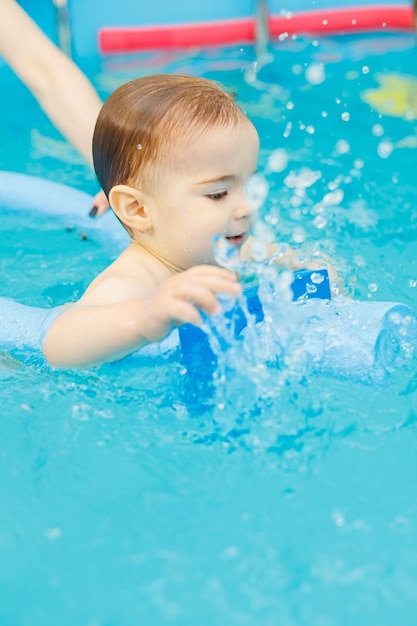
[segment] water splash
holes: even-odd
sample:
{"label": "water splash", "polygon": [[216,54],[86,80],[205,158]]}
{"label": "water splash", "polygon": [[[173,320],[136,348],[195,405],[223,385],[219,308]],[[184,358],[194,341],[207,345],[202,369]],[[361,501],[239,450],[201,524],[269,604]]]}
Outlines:
{"label": "water splash", "polygon": [[[262,304],[263,320],[259,323],[256,314],[249,308],[245,293],[241,297],[233,298],[220,296],[221,312],[217,315],[208,317],[205,321],[205,328],[212,348],[218,360],[220,374],[219,381],[224,382],[230,370],[243,372],[258,386],[258,394],[262,394],[270,385],[270,373],[272,367],[277,393],[290,377],[300,376],[305,364],[303,345],[303,315],[300,307],[294,306],[291,285],[294,279],[293,273],[287,270],[279,270],[277,262],[283,254],[281,246],[277,246],[274,254],[267,256],[273,234],[269,226],[260,219],[254,224],[254,234],[256,235],[255,256],[258,260],[248,261],[240,259],[239,250],[223,237],[216,237],[214,241],[214,255],[218,264],[236,272],[244,285],[249,285],[249,291],[257,286],[259,300]],[[242,331],[242,314],[245,320]]]}
{"label": "water splash", "polygon": [[265,201],[268,196],[269,188],[268,182],[262,174],[253,174],[249,179],[245,187],[245,193],[253,211],[258,211],[263,205]]}

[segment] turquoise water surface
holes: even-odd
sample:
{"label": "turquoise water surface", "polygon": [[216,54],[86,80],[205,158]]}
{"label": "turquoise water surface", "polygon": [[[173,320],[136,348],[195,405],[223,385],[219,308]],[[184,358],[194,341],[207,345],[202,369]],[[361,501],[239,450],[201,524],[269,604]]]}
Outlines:
{"label": "turquoise water surface", "polygon": [[[85,372],[55,371],[36,359],[24,363],[0,355],[0,626],[163,626],[370,626],[414,626],[417,603],[417,412],[415,368],[400,372],[391,385],[379,387],[290,371],[284,376],[262,363],[244,361],[223,372],[215,394],[206,400],[191,393],[183,365],[162,358],[133,367],[120,365]],[[260,168],[271,189],[261,213],[266,224],[279,237],[297,248],[312,243],[338,259],[346,288],[356,299],[401,301],[417,309],[417,198],[415,177],[417,96],[415,36],[389,35],[280,42],[264,65],[256,68],[251,48],[99,59],[85,67],[103,98],[123,81],[147,73],[162,71],[197,74],[220,80],[239,94],[239,100],[259,130],[262,142]],[[30,305],[52,306],[77,297],[116,252],[73,224],[35,215],[9,213],[5,206],[0,224],[2,293]],[[0,168],[48,178],[93,193],[98,189],[93,174],[50,124],[31,97],[6,67],[0,67],[0,78],[5,86],[0,123]]]}

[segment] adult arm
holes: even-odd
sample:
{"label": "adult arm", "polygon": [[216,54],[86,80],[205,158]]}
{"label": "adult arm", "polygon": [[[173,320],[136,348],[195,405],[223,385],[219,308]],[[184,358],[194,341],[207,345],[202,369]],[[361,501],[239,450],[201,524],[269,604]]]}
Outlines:
{"label": "adult arm", "polygon": [[102,104],[95,90],[85,75],[60,49],[56,47],[17,3],[13,0],[0,0],[0,54],[35,96],[43,109],[63,135],[75,146],[92,167],[92,139],[95,123]]}

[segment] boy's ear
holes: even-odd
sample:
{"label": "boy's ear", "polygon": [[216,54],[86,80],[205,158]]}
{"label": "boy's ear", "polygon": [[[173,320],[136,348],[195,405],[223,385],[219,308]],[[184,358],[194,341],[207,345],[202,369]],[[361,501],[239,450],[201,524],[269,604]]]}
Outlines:
{"label": "boy's ear", "polygon": [[147,196],[139,190],[133,187],[126,185],[117,185],[110,190],[109,199],[110,205],[121,222],[130,229],[140,232],[144,232],[149,231],[152,227],[148,209]]}

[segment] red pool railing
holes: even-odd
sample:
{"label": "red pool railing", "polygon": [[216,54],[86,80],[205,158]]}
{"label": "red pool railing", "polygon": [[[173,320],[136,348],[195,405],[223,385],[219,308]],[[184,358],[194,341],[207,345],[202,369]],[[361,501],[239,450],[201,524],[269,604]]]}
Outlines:
{"label": "red pool railing", "polygon": [[[253,43],[255,39],[255,18],[237,18],[228,20],[173,24],[159,24],[154,26],[104,27],[99,30],[99,51],[105,54],[172,48],[184,48],[196,46],[203,46]],[[386,30],[412,30],[414,26],[412,6],[389,5],[350,6],[292,13],[287,16],[269,16],[269,32],[272,40],[299,34],[316,35],[330,35],[354,32],[368,32]]]}

